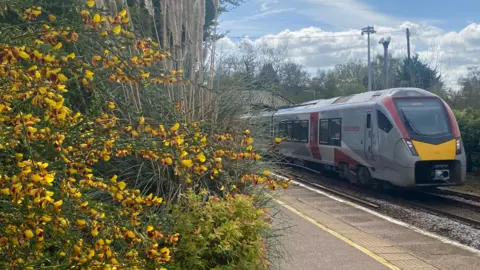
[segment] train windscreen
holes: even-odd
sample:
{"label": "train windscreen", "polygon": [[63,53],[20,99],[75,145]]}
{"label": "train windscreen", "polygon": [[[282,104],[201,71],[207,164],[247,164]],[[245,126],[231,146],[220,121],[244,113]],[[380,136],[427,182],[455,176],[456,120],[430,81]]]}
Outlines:
{"label": "train windscreen", "polygon": [[395,102],[397,109],[407,129],[412,137],[438,137],[451,136],[452,133],[451,128],[446,110],[440,99],[434,98],[424,98],[412,99],[396,99]]}

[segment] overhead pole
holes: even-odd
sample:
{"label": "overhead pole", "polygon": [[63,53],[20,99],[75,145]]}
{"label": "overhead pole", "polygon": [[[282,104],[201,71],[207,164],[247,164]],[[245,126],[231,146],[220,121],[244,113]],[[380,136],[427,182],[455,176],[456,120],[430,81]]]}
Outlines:
{"label": "overhead pole", "polygon": [[412,70],[411,58],[410,41],[410,32],[409,28],[406,28],[407,47],[407,49],[408,65],[409,71],[410,83],[412,87],[414,87]]}
{"label": "overhead pole", "polygon": [[367,33],[368,47],[368,91],[372,91],[372,73],[371,62],[370,57],[371,59],[370,52],[370,34],[372,34],[376,33],[373,26],[368,26],[364,28],[362,28],[362,34],[363,36],[366,32]]}

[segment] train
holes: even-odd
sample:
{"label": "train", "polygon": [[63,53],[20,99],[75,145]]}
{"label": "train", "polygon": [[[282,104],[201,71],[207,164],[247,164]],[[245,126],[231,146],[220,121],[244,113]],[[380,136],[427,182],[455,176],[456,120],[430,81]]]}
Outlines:
{"label": "train", "polygon": [[393,88],[312,101],[275,110],[246,115],[242,117],[261,125],[269,135],[267,141],[263,141],[262,147],[273,146],[280,156],[305,166],[312,164],[337,173],[339,177],[356,184],[369,185],[381,183],[401,188],[433,188],[445,186],[460,186],[465,183],[466,173],[466,157],[457,121],[451,109],[443,99],[431,92],[418,88]]}

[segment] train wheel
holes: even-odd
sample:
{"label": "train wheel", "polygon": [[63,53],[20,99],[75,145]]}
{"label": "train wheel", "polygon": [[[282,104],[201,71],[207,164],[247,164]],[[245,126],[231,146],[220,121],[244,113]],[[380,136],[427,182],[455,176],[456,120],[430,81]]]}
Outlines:
{"label": "train wheel", "polygon": [[360,167],[357,174],[359,182],[362,184],[366,185],[370,185],[372,183],[372,179],[373,180],[369,170],[365,167]]}

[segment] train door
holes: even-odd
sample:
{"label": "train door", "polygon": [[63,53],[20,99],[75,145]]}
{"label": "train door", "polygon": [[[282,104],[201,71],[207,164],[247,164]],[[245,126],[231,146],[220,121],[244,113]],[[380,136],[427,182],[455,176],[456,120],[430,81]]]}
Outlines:
{"label": "train door", "polygon": [[367,162],[369,160],[375,160],[374,151],[375,138],[374,131],[374,126],[373,115],[372,111],[368,111],[366,112],[365,125],[365,133],[364,142],[365,140],[364,149]]}

